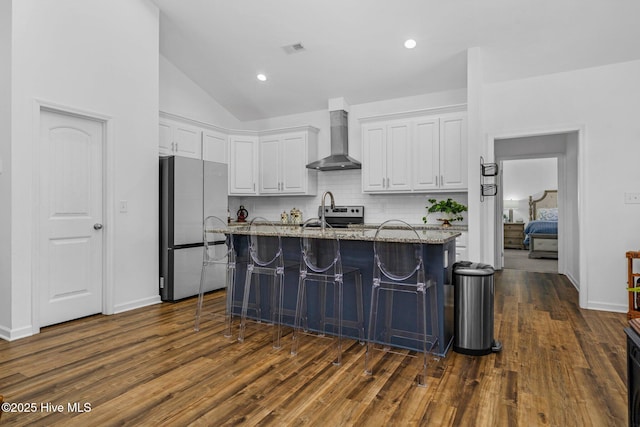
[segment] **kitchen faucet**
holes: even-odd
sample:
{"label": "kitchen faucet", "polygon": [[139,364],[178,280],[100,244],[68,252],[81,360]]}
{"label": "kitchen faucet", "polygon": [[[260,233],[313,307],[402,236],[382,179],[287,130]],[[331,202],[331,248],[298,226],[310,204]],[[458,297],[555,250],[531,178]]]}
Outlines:
{"label": "kitchen faucet", "polygon": [[324,232],[326,228],[325,211],[325,200],[327,195],[331,196],[330,197],[330,206],[333,210],[335,207],[335,203],[333,194],[329,191],[325,191],[322,197],[321,210],[321,230]]}

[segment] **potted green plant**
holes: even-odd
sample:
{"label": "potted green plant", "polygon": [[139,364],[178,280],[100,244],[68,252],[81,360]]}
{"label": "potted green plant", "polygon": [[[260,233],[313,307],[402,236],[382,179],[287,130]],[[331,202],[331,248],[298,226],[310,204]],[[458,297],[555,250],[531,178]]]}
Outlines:
{"label": "potted green plant", "polygon": [[[461,204],[450,198],[446,200],[437,201],[436,199],[428,199],[428,201],[431,205],[426,207],[428,213],[434,213],[439,212],[445,215],[443,218],[438,218],[438,220],[443,222],[442,227],[451,227],[451,222],[463,220],[462,212],[467,212],[467,206]],[[427,223],[427,215],[422,218],[424,223]]]}

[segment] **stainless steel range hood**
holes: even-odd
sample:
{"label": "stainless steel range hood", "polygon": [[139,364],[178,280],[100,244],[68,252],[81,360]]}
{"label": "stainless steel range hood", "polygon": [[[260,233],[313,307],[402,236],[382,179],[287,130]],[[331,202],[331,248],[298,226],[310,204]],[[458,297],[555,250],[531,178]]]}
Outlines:
{"label": "stainless steel range hood", "polygon": [[348,112],[344,110],[330,111],[330,129],[331,155],[319,160],[306,165],[307,168],[323,171],[357,169],[361,169],[361,163],[354,159],[348,155]]}

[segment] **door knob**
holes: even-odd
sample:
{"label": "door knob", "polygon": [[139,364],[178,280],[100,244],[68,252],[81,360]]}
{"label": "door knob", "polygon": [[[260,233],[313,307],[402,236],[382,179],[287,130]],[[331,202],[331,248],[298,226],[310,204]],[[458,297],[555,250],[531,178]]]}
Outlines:
{"label": "door knob", "polygon": [[95,223],[93,227],[95,230],[99,230],[103,228],[103,225],[99,223]]}

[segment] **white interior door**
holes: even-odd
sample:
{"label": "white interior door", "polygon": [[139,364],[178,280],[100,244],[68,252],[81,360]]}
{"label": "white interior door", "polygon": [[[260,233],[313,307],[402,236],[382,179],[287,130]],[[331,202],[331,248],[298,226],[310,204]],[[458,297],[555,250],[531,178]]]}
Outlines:
{"label": "white interior door", "polygon": [[46,326],[102,312],[103,264],[103,234],[102,230],[103,214],[103,181],[102,158],[104,137],[102,122],[50,111],[42,110],[40,120],[40,181],[39,250],[38,265],[39,319],[40,326]]}

